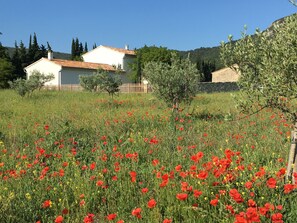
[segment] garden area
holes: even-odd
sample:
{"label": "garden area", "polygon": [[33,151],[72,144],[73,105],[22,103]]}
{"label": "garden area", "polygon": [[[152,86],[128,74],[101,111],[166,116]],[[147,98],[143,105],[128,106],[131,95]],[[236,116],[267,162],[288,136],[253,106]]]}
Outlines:
{"label": "garden area", "polygon": [[11,90],[1,90],[0,95],[0,222],[67,222],[71,223],[82,222],[163,222],[237,222],[296,222],[297,218],[296,208],[297,204],[295,185],[290,181],[285,180],[292,125],[279,110],[265,109],[254,115],[245,115],[236,110],[234,101],[229,93],[197,94],[193,100],[191,105],[179,110],[173,117],[172,110],[152,94],[122,94],[112,99],[106,94],[96,94],[88,92],[67,92],[45,91],[35,92],[29,97],[21,97]]}

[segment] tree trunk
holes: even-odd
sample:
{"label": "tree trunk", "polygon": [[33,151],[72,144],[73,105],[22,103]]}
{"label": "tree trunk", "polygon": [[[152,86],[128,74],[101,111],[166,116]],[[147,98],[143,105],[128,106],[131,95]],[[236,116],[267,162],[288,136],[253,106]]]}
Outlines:
{"label": "tree trunk", "polygon": [[291,179],[292,179],[293,183],[294,184],[295,184],[295,180],[293,176],[293,173],[297,171],[297,161],[296,157],[297,153],[296,149],[297,137],[297,120],[296,122],[295,120],[294,129],[291,133],[291,143],[290,150],[289,154],[287,167],[286,178],[287,181]]}

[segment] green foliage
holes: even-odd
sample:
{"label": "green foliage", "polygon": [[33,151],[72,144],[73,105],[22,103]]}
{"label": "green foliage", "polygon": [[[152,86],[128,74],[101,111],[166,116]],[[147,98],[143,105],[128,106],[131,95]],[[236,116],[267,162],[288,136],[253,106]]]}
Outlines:
{"label": "green foliage", "polygon": [[71,52],[71,60],[82,61],[83,61],[83,58],[80,56],[84,53],[88,51],[87,43],[85,43],[85,49],[83,46],[82,41],[81,43],[77,37],[76,39],[72,39]]}
{"label": "green foliage", "polygon": [[80,75],[79,77],[80,85],[86,90],[92,92],[97,92],[99,89],[99,79],[98,75],[94,74],[95,75]]}
{"label": "green foliage", "polygon": [[11,81],[14,77],[13,73],[14,69],[14,68],[11,62],[10,63],[7,59],[1,58],[0,59],[0,89],[7,88],[9,87],[8,81]]}
{"label": "green foliage", "polygon": [[216,67],[214,62],[208,61],[198,61],[197,64],[197,68],[202,74],[201,82],[211,82],[212,80],[212,72],[216,70]]}
{"label": "green foliage", "polygon": [[131,79],[136,82],[140,82],[142,81],[143,69],[146,64],[150,62],[160,62],[169,64],[171,63],[171,59],[172,53],[176,52],[177,51],[167,49],[166,47],[161,47],[151,46],[149,47],[145,45],[145,46],[136,50],[136,60],[131,64],[132,72],[130,76]]}
{"label": "green foliage", "polygon": [[80,84],[85,90],[92,92],[102,91],[106,91],[109,95],[113,96],[121,90],[119,88],[122,83],[122,82],[120,78],[117,74],[109,74],[105,71],[103,70],[99,70],[93,75],[81,75],[79,76]]}
{"label": "green foliage", "polygon": [[194,63],[201,63],[201,61],[214,63],[213,64],[215,65],[216,69],[220,69],[224,67],[224,65],[220,59],[220,47],[218,46],[214,46],[216,47],[203,47],[192,50],[186,51],[180,51],[179,54],[180,54],[182,58],[186,58],[190,53],[190,60]]}
{"label": "green foliage", "polygon": [[196,93],[197,88],[197,84],[200,78],[195,64],[190,61],[189,58],[185,59],[180,59],[176,54],[172,54],[172,57],[170,63],[158,62],[149,62],[145,65],[144,69],[144,73],[145,77],[150,83],[156,96],[162,100],[164,100],[167,105],[178,110],[180,103],[185,102],[190,103]]}
{"label": "green foliage", "polygon": [[37,89],[40,90],[45,84],[45,83],[50,81],[54,79],[54,75],[52,74],[46,75],[43,73],[38,72],[40,71],[34,70],[30,76],[29,77],[28,84],[30,88],[33,91]]}
{"label": "green foliage", "polygon": [[102,91],[106,91],[112,98],[115,94],[119,93],[120,89],[119,88],[121,84],[122,86],[122,82],[118,74],[114,74],[114,75],[106,73],[107,72],[98,72],[99,80],[99,86]]}
{"label": "green foliage", "polygon": [[28,83],[27,80],[19,78],[17,79],[16,80],[12,82],[8,82],[11,88],[15,90],[17,93],[18,94],[22,97],[23,97],[30,92],[29,89],[29,87],[27,83]]}
{"label": "green foliage", "polygon": [[14,81],[10,81],[8,82],[11,88],[15,90],[19,95],[23,97],[26,95],[31,95],[33,92],[34,91],[38,89],[39,91],[45,84],[45,83],[50,81],[55,78],[53,74],[46,75],[37,71],[33,71],[28,80],[23,79],[19,78]]}
{"label": "green foliage", "polygon": [[297,33],[297,15],[286,17],[283,23],[274,23],[272,31],[266,32],[261,32],[257,30],[254,36],[247,35],[245,31],[242,34],[242,39],[236,42],[232,42],[232,36],[229,37],[229,43],[222,43],[221,48],[221,55],[225,65],[230,66],[240,72],[240,79],[239,84],[242,92],[239,102],[239,106],[243,111],[252,112],[267,107],[280,109],[283,112],[293,121],[297,121],[295,101],[297,98],[297,43],[296,39]]}

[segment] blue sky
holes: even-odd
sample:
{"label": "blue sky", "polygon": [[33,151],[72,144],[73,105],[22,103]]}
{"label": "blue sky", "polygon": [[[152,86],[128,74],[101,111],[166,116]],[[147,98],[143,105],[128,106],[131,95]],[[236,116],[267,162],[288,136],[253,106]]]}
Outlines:
{"label": "blue sky", "polygon": [[296,13],[297,9],[287,0],[171,0],[55,0],[46,1],[39,0],[0,0],[0,33],[0,41],[5,46],[14,46],[15,40],[19,43],[21,39],[28,47],[29,36],[35,32],[37,36],[39,44],[44,44],[48,41],[54,51],[70,52],[72,38],[78,37],[81,42],[87,42],[90,50],[95,42],[97,45],[105,45],[122,48],[127,43],[131,49],[143,47],[145,44],[149,46],[153,45],[166,47],[170,49],[183,50],[190,50],[202,47],[218,46],[221,41],[226,41],[229,34],[233,35],[236,39],[240,37],[240,33],[247,24],[249,34],[253,34],[256,28],[263,30],[270,26],[272,22],[282,17]]}

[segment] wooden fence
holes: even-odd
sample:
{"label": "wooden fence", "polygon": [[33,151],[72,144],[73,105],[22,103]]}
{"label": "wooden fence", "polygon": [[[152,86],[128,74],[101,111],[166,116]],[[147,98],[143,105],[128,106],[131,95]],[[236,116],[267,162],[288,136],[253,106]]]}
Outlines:
{"label": "wooden fence", "polygon": [[[120,92],[123,93],[147,93],[152,92],[152,90],[150,86],[146,84],[146,85],[142,83],[125,83],[127,84],[122,84],[120,87]],[[43,89],[48,90],[67,91],[82,91],[83,89],[80,85],[68,84],[66,85],[57,86],[51,85],[47,85],[43,87]]]}

